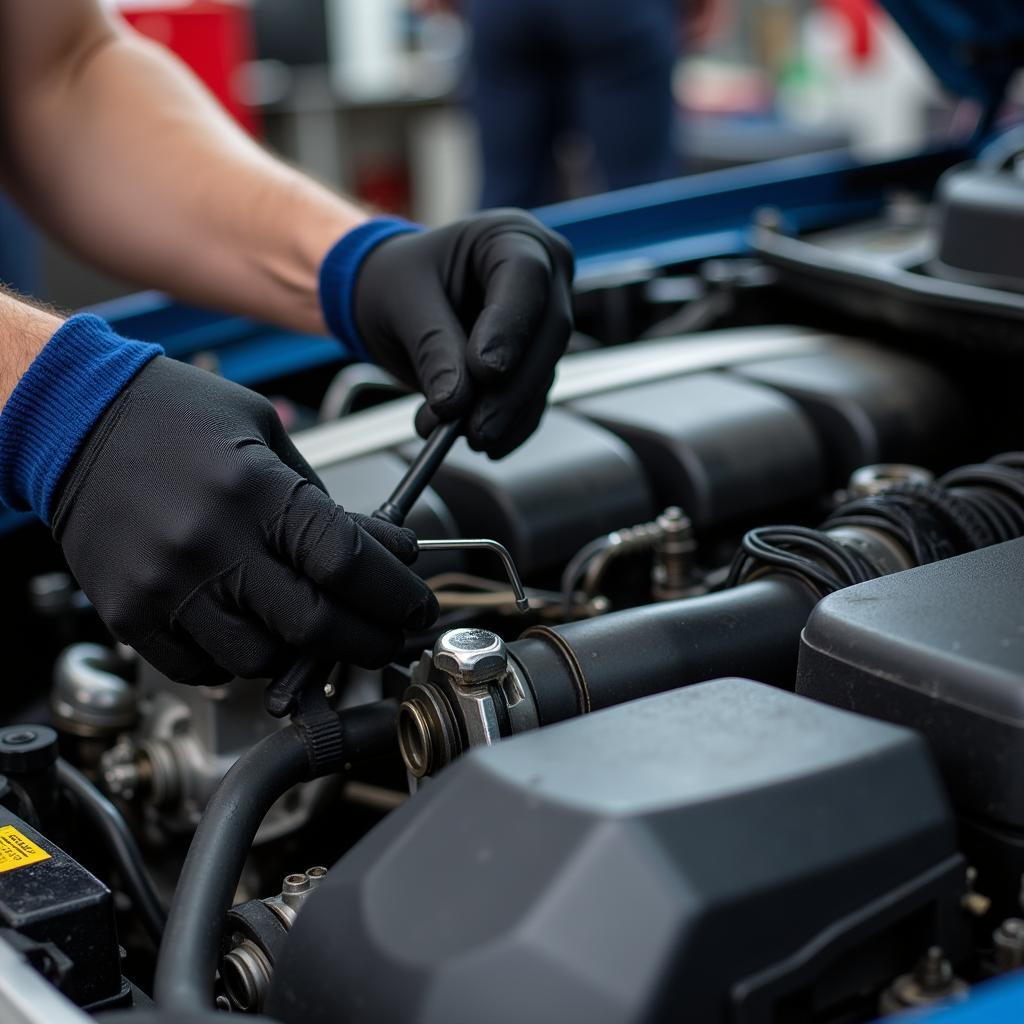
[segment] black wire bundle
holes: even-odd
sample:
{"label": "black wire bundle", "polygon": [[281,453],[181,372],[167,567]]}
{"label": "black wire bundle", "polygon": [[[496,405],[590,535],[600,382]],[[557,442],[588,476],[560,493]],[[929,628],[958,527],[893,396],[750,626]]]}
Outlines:
{"label": "black wire bundle", "polygon": [[900,484],[874,495],[846,502],[827,519],[820,531],[798,526],[770,526],[748,531],[729,571],[729,587],[752,578],[760,570],[769,569],[797,576],[823,595],[876,577],[881,573],[867,557],[822,531],[843,527],[867,528],[889,535],[907,551],[917,566],[1024,536],[1024,451],[1001,454],[985,463],[960,467],[933,484]]}
{"label": "black wire bundle", "polygon": [[751,578],[758,568],[769,568],[796,576],[816,589],[822,596],[835,590],[874,578],[878,574],[872,564],[859,552],[814,529],[792,525],[762,527],[748,531],[731,566],[727,586],[734,586]]}

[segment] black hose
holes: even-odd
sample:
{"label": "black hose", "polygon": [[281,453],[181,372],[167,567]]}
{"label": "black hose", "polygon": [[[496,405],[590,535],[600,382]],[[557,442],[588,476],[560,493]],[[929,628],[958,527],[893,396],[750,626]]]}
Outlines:
{"label": "black hose", "polygon": [[192,841],[173,898],[157,962],[154,993],[158,1006],[183,1013],[210,1010],[214,975],[219,956],[223,923],[257,831],[271,805],[286,791],[309,776],[309,755],[301,726],[293,724],[266,737],[241,756],[226,774],[209,802]]}
{"label": "black hose", "polygon": [[[334,713],[322,708],[265,738],[241,756],[223,778],[206,807],[191,844],[176,887],[157,960],[154,994],[159,1007],[183,1014],[209,1010],[212,1005],[213,980],[219,957],[223,925],[256,834],[272,804],[294,785],[367,760],[383,757],[397,758],[396,700],[383,700]],[[336,730],[323,728],[333,721]]]}
{"label": "black hose", "polygon": [[60,786],[74,796],[79,808],[100,834],[121,875],[125,888],[144,927],[155,945],[159,946],[164,929],[166,915],[153,883],[145,867],[141,851],[120,812],[80,771],[64,760],[59,758],[56,763],[57,778]]}

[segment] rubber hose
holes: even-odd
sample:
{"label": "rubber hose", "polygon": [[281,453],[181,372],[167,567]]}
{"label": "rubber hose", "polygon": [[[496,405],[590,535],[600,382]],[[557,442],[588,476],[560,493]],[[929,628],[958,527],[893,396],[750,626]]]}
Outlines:
{"label": "rubber hose", "polygon": [[158,956],[154,988],[155,1000],[160,1007],[186,1013],[211,1008],[215,967],[218,962],[223,924],[257,831],[272,804],[289,789],[308,777],[309,759],[301,728],[294,724],[273,733],[245,752],[227,772],[208,804],[194,836],[178,880]]}
{"label": "rubber hose", "polygon": [[74,796],[80,809],[100,834],[122,877],[126,889],[145,929],[155,944],[159,947],[165,924],[166,914],[145,866],[142,854],[120,811],[76,768],[61,758],[55,763],[59,786]]}

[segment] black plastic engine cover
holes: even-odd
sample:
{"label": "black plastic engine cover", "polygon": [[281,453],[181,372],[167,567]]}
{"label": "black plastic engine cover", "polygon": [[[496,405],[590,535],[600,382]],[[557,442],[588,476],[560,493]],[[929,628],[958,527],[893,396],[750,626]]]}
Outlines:
{"label": "black plastic engine cover", "polygon": [[[506,545],[522,574],[563,566],[572,553],[594,537],[651,519],[654,509],[643,469],[629,448],[608,431],[560,409],[549,409],[537,431],[519,449],[497,462],[470,449],[463,438],[458,441],[435,474],[432,485],[457,521],[461,537],[492,537]],[[419,443],[403,447],[402,454],[410,459],[419,451]]]}
{"label": "black plastic engine cover", "polygon": [[818,495],[824,484],[824,468],[820,444],[810,421],[795,403],[777,391],[722,373],[707,372],[642,384],[574,401],[570,407],[619,435],[633,448],[646,470],[661,505],[679,504],[697,527],[710,526]]}
{"label": "black plastic engine cover", "polygon": [[847,709],[913,727],[925,735],[934,751],[958,810],[986,833],[985,848],[1001,846],[1007,872],[1017,878],[984,879],[986,885],[1001,885],[1008,898],[1015,898],[1024,864],[1024,649],[1024,540],[1017,540],[865,583],[830,595],[815,607],[802,636],[797,691]]}
{"label": "black plastic engine cover", "polygon": [[852,710],[911,726],[929,737],[957,804],[987,818],[1024,829],[1024,709],[1024,540],[1017,540],[871,581],[834,593],[817,604],[802,636],[797,692]]}
{"label": "black plastic engine cover", "polygon": [[876,462],[909,462],[931,466],[956,463],[958,442],[967,434],[965,402],[940,371],[920,361],[864,343],[836,340],[822,352],[753,362],[732,368],[732,374],[779,390],[798,404],[814,425],[825,451],[828,483],[841,486],[855,468]]}
{"label": "black plastic engine cover", "polygon": [[934,940],[953,947],[946,928],[964,876],[942,787],[922,740],[909,731],[853,715],[748,680],[730,679],[697,684],[528,733],[463,757],[356,845],[332,870],[300,914],[275,969],[266,1012],[288,1024],[499,1024],[557,1020],[612,1024],[671,1021],[742,1022],[771,1020],[780,1000],[796,1000],[813,1018],[823,1004],[872,990]]}
{"label": "black plastic engine cover", "polygon": [[1012,169],[1000,171],[985,168],[957,167],[947,172],[940,180],[937,190],[938,252],[928,267],[935,275],[993,288],[1007,288],[1024,292],[1024,255],[1020,243],[1024,230],[1024,178]]}

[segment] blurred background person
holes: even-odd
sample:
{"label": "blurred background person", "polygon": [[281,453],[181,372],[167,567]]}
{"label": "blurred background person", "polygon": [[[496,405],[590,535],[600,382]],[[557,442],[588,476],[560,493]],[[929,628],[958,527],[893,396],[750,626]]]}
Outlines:
{"label": "blurred background person", "polygon": [[472,108],[478,123],[483,166],[482,206],[537,206],[564,197],[556,156],[561,142],[581,138],[589,149],[588,192],[623,188],[679,175],[682,169],[676,143],[676,108],[672,87],[673,71],[684,39],[697,37],[708,19],[713,0],[463,0],[462,9],[472,31]]}

